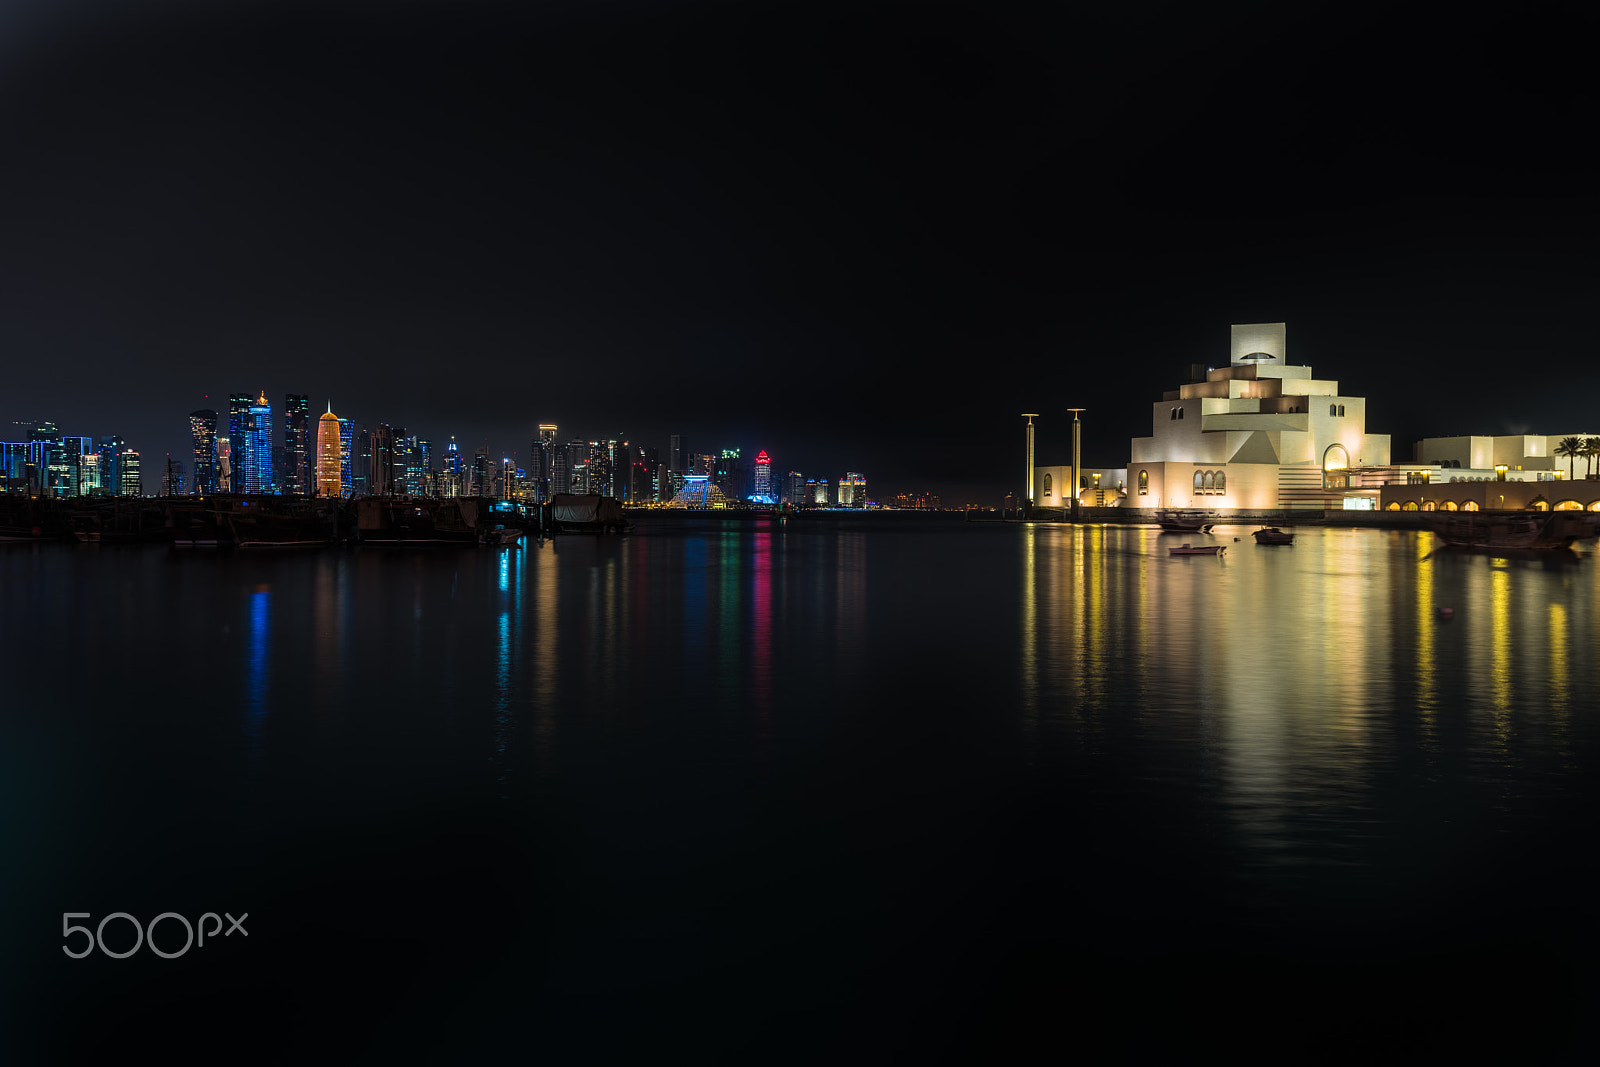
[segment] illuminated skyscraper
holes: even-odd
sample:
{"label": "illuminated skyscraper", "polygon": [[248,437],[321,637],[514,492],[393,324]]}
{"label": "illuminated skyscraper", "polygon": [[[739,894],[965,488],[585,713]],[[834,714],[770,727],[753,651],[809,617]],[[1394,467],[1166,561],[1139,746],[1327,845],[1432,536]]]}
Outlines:
{"label": "illuminated skyscraper", "polygon": [[538,500],[548,500],[553,490],[557,425],[540,423],[533,444],[533,450],[529,467],[529,475],[533,482],[533,490]]}
{"label": "illuminated skyscraper", "polygon": [[341,453],[341,494],[349,498],[354,491],[352,455],[354,446],[355,425],[352,418],[339,418]]}
{"label": "illuminated skyscraper", "polygon": [[[279,481],[282,491],[287,494],[304,495],[312,492],[314,443],[311,438],[311,428],[308,411],[309,399],[308,395],[288,393],[286,397],[284,415],[285,423]],[[320,451],[316,451],[316,461],[320,463]],[[317,431],[320,440],[320,419]]]}
{"label": "illuminated skyscraper", "polygon": [[140,453],[132,450],[124,450],[119,456],[118,466],[119,494],[124,497],[138,497],[142,495],[142,484],[140,468]]}
{"label": "illuminated skyscraper", "polygon": [[331,410],[331,400],[327,412],[319,418],[317,435],[315,491],[317,496],[334,497],[343,496],[344,448],[342,442],[340,420]]}
{"label": "illuminated skyscraper", "polygon": [[233,451],[230,437],[219,436],[216,441],[216,488],[218,492],[229,493],[236,492],[240,483],[233,466]]}
{"label": "illuminated skyscraper", "polygon": [[191,493],[206,494],[217,491],[217,413],[209,408],[190,412],[189,419],[193,448]]}
{"label": "illuminated skyscraper", "polygon": [[252,401],[248,394],[236,393],[229,395],[228,422],[228,437],[234,448],[236,461],[241,453],[240,448]]}
{"label": "illuminated skyscraper", "polygon": [[446,446],[446,452],[443,462],[442,495],[449,497],[464,496],[463,467],[458,444],[453,434]]}
{"label": "illuminated skyscraper", "polygon": [[612,451],[607,442],[591,442],[587,459],[588,491],[603,496],[614,496],[612,485],[613,467],[611,457]]}
{"label": "illuminated skyscraper", "polygon": [[771,475],[771,460],[767,453],[762,449],[755,458],[754,489],[753,497],[757,500],[764,503],[774,503]]}
{"label": "illuminated skyscraper", "polygon": [[584,494],[591,491],[588,472],[589,452],[589,444],[581,440],[574,440],[566,446],[567,462],[567,492],[574,494]]}
{"label": "illuminated skyscraper", "polygon": [[855,472],[849,472],[839,480],[837,492],[839,505],[849,507],[865,507],[867,502],[865,478],[860,474]]}
{"label": "illuminated skyscraper", "polygon": [[476,450],[471,462],[469,491],[469,495],[476,497],[486,497],[494,495],[494,485],[496,466],[491,460],[486,446],[480,446]]}
{"label": "illuminated skyscraper", "polygon": [[256,402],[248,408],[242,444],[242,454],[239,458],[242,471],[242,491],[248,494],[266,494],[274,491],[272,463],[273,439],[272,412],[263,391]]}
{"label": "illuminated skyscraper", "polygon": [[127,447],[126,442],[118,435],[101,437],[97,449],[99,461],[101,484],[107,495],[116,496],[121,494],[121,456]]}
{"label": "illuminated skyscraper", "polygon": [[808,502],[805,493],[806,480],[801,472],[791,471],[785,477],[783,483],[782,502],[798,505]]}

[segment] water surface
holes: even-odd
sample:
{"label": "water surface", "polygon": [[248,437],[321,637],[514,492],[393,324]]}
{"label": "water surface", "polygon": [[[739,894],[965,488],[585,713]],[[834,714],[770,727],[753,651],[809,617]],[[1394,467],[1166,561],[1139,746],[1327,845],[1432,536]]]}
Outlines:
{"label": "water surface", "polygon": [[[1007,1061],[1028,1050],[1101,1061],[1382,1060],[1469,1050],[1529,1062],[1559,1061],[1593,1045],[1596,768],[1595,561],[1507,560],[1436,552],[1427,533],[1302,527],[1292,548],[1256,547],[1244,527],[1216,530],[1223,558],[1171,558],[1155,528],[862,520],[833,523],[647,525],[628,538],[566,538],[518,551],[217,553],[24,546],[0,553],[7,674],[0,720],[8,878],[6,1033],[29,1060],[115,1054],[152,1032],[183,1055],[279,1060],[309,1046],[338,1059],[605,1061],[640,1055],[722,1061]],[[60,913],[224,912],[249,914],[248,931],[174,960],[63,956]]]}

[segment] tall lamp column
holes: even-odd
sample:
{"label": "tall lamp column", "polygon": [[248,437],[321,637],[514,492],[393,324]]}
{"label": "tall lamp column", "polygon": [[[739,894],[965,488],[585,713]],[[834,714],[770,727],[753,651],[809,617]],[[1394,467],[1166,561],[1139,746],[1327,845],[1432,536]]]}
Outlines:
{"label": "tall lamp column", "polygon": [[1070,408],[1073,415],[1073,463],[1071,483],[1072,503],[1072,519],[1077,520],[1079,513],[1079,500],[1081,473],[1081,422],[1078,416],[1085,408]]}
{"label": "tall lamp column", "polygon": [[1033,486],[1035,475],[1035,459],[1033,418],[1038,417],[1036,413],[1025,413],[1021,416],[1028,419],[1026,430],[1026,461],[1027,465],[1026,476],[1022,497],[1023,505],[1031,515],[1031,509],[1033,502]]}

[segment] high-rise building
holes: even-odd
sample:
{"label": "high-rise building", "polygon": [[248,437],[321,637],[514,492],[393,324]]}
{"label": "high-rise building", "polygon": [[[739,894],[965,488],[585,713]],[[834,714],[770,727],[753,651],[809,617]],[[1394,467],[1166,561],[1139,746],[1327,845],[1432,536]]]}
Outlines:
{"label": "high-rise building", "polygon": [[611,450],[606,442],[596,441],[590,443],[587,461],[588,491],[603,496],[614,496],[612,481],[613,468],[611,460]]}
{"label": "high-rise building", "polygon": [[352,450],[352,492],[358,497],[377,495],[373,486],[372,473],[374,432],[363,425],[357,425],[354,430]]}
{"label": "high-rise building", "polygon": [[534,440],[528,473],[533,482],[533,490],[538,500],[547,500],[553,491],[556,441],[558,428],[557,424],[540,423]]}
{"label": "high-rise building", "polygon": [[225,436],[219,436],[216,440],[216,488],[218,492],[227,493],[237,492],[242,484],[242,476],[236,475],[233,464],[234,457],[231,439]]}
{"label": "high-rise building", "polygon": [[102,488],[107,495],[116,496],[121,495],[121,455],[127,448],[126,442],[118,435],[102,436],[97,447]]}
{"label": "high-rise building", "polygon": [[686,471],[685,463],[689,461],[689,456],[685,446],[683,435],[679,434],[672,434],[669,440],[669,464],[672,471],[678,473],[682,473]]}
{"label": "high-rise building", "polygon": [[95,450],[83,454],[79,457],[77,475],[76,496],[102,495],[103,487],[100,465],[100,453]]}
{"label": "high-rise building", "polygon": [[495,469],[489,457],[487,446],[481,446],[476,449],[471,462],[469,494],[476,497],[488,497],[494,494],[493,484]]}
{"label": "high-rise building", "polygon": [[403,428],[395,428],[395,440],[393,450],[393,464],[394,494],[408,496],[422,496],[428,493],[428,480],[430,441],[413,435],[406,435]]}
{"label": "high-rise building", "polygon": [[344,448],[342,443],[340,420],[331,410],[331,400],[327,412],[319,418],[316,450],[315,479],[315,494],[319,496],[338,497],[343,495]]}
{"label": "high-rise building", "polygon": [[354,470],[352,460],[354,444],[355,426],[352,418],[339,418],[341,454],[341,493],[346,497],[352,496],[355,490],[353,474]]}
{"label": "high-rise building", "polygon": [[827,479],[807,479],[806,486],[806,492],[812,503],[819,505],[827,505],[831,503],[829,488],[829,483]]}
{"label": "high-rise building", "polygon": [[118,468],[119,494],[124,497],[138,497],[142,495],[142,484],[140,468],[140,453],[132,450],[124,450],[119,456]]}
{"label": "high-rise building", "polygon": [[840,506],[861,508],[866,506],[867,500],[865,479],[861,474],[854,472],[849,472],[839,480],[837,491],[838,502]]}
{"label": "high-rise building", "polygon": [[369,493],[374,496],[393,496],[396,491],[394,460],[394,451],[398,435],[395,427],[380,422],[371,432],[371,454],[369,468]]}
{"label": "high-rise building", "polygon": [[[60,436],[58,458],[53,471],[53,480],[58,487],[56,496],[79,496],[88,495],[90,489],[98,485],[98,472],[88,460],[95,453],[93,438],[78,436]],[[93,483],[88,479],[95,478]]]}
{"label": "high-rise building", "polygon": [[272,411],[263,391],[255,403],[249,406],[244,427],[242,455],[238,457],[242,471],[242,492],[249,494],[265,494],[275,492],[272,466],[273,440]]}
{"label": "high-rise building", "polygon": [[783,503],[798,505],[808,502],[808,498],[805,495],[806,481],[802,473],[797,471],[791,471],[784,478],[781,498]]}
{"label": "high-rise building", "polygon": [[[312,430],[309,414],[309,395],[288,393],[285,399],[282,462],[279,468],[279,483],[284,493],[294,495],[307,495],[313,491],[313,454],[316,448],[311,436]],[[320,420],[316,431],[320,437]],[[320,452],[315,457],[320,462]]]}
{"label": "high-rise building", "polygon": [[183,462],[172,459],[169,454],[166,458],[166,466],[162,481],[161,496],[174,496],[182,494],[183,476]]}
{"label": "high-rise building", "polygon": [[68,481],[65,471],[64,452],[60,440],[60,431],[55,423],[48,421],[28,423],[29,459],[29,482],[36,487],[38,495],[49,497],[65,495]]}
{"label": "high-rise building", "polygon": [[752,463],[742,458],[740,449],[724,449],[716,461],[713,480],[727,498],[734,500],[744,500],[751,496],[753,491],[753,478]]}
{"label": "high-rise building", "polygon": [[29,483],[29,451],[27,442],[0,442],[0,478],[4,485],[0,487],[5,493],[28,494],[31,490]]}
{"label": "high-rise building", "polygon": [[456,438],[453,434],[447,444],[443,462],[443,471],[441,495],[449,497],[464,496],[463,467]]}
{"label": "high-rise building", "polygon": [[754,483],[753,498],[761,502],[770,504],[776,502],[774,497],[771,474],[771,460],[767,453],[762,449],[755,458]]}
{"label": "high-rise building", "polygon": [[567,479],[567,491],[573,494],[585,494],[591,491],[588,467],[589,461],[589,443],[579,439],[571,441],[566,447],[568,460]]}
{"label": "high-rise building", "polygon": [[236,451],[239,452],[252,401],[248,394],[235,393],[228,396],[228,436]]}
{"label": "high-rise building", "polygon": [[193,451],[191,493],[206,494],[217,491],[217,413],[209,408],[190,412],[189,420]]}

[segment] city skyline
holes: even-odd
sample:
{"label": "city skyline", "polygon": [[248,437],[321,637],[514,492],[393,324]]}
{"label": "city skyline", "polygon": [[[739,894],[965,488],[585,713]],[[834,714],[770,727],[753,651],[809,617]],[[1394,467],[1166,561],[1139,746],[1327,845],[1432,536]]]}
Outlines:
{"label": "city skyline", "polygon": [[[0,122],[17,163],[0,176],[6,294],[0,348],[11,356],[1,419],[49,418],[140,442],[145,456],[183,455],[182,413],[229,406],[216,386],[302,392],[320,405],[520,451],[542,418],[664,444],[680,429],[839,473],[863,468],[877,485],[929,486],[951,499],[988,499],[1014,481],[1017,411],[1038,411],[1038,461],[1061,461],[1069,445],[1067,407],[1082,407],[1085,465],[1121,465],[1156,384],[1217,357],[1216,331],[1232,322],[1294,321],[1299,357],[1371,396],[1370,425],[1395,439],[1583,423],[1593,279],[1584,254],[1596,229],[1586,161],[1569,132],[1595,91],[1577,75],[1593,17],[1565,9],[1519,17],[1460,13],[1442,30],[1361,14],[1083,13],[1026,5],[823,5],[742,12],[713,5],[600,3],[567,13],[497,4],[415,4],[404,19],[334,0],[310,15],[268,4],[216,11],[92,1],[5,14]],[[1484,388],[1498,363],[1550,361],[1561,386],[1532,375]]]}
{"label": "city skyline", "polygon": [[[772,502],[864,504],[866,480],[860,472],[822,473],[789,468],[777,473],[766,449],[704,447],[683,434],[672,434],[665,449],[624,435],[562,435],[559,423],[540,423],[527,449],[496,450],[484,445],[463,449],[455,434],[441,441],[387,422],[368,423],[334,413],[331,399],[314,432],[306,419],[307,394],[285,393],[285,412],[300,412],[300,428],[288,417],[275,429],[273,406],[264,389],[254,399],[247,393],[230,394],[226,417],[207,407],[188,412],[183,452],[162,452],[154,469],[159,480],[145,484],[143,496],[217,492],[325,495],[318,486],[328,484],[319,457],[338,459],[343,495],[522,495],[544,480],[547,493],[594,492],[637,503],[665,502],[683,487],[681,477],[672,485],[663,476],[704,473],[729,490],[728,499]],[[91,488],[122,496],[119,468],[111,457],[128,444],[121,435],[76,435],[63,432],[56,420],[13,420],[10,436],[20,448],[32,439],[77,443],[64,451],[94,460],[93,470],[37,475],[50,482],[53,494],[88,495]],[[886,498],[938,498],[925,485],[874,488]],[[8,454],[3,476],[21,478],[10,467],[34,458]],[[791,495],[786,488],[797,476],[805,491]],[[817,485],[839,487],[818,496]],[[111,472],[103,482],[98,472],[101,465]]]}

